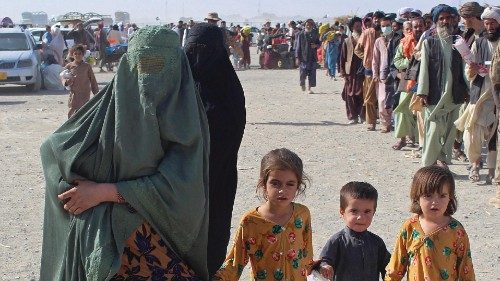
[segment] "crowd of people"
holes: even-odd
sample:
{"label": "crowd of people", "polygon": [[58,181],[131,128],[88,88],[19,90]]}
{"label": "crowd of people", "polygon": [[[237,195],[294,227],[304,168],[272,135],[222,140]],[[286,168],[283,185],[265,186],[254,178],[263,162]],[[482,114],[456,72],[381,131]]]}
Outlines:
{"label": "crowd of people", "polygon": [[[230,55],[236,56],[234,36],[245,42],[246,28],[228,30],[216,13],[209,13],[204,23],[180,23],[175,27],[147,26],[134,32],[113,80],[98,92],[91,68],[82,62],[86,44],[81,37],[70,54],[73,60],[65,69],[85,80],[64,77],[64,85],[84,90],[72,92],[86,100],[72,108],[68,120],[43,143],[41,151],[46,187],[41,280],[239,280],[247,262],[251,263],[252,277],[261,280],[304,280],[313,271],[330,280],[380,280],[401,280],[405,275],[412,280],[475,280],[469,237],[461,223],[451,216],[457,211],[454,177],[447,167],[453,157],[466,156],[471,163],[470,180],[477,181],[483,143],[489,143],[488,168],[495,164],[496,149],[493,145],[498,123],[495,109],[498,104],[500,7],[481,7],[477,2],[468,2],[458,9],[440,3],[427,15],[414,8],[402,8],[395,15],[378,11],[349,19],[347,35],[340,23],[320,29],[311,18],[299,25],[291,21],[290,36],[295,65],[299,68],[301,89],[310,93],[315,86],[318,62],[323,62],[330,78],[342,77],[345,83],[342,95],[350,124],[366,123],[368,131],[375,131],[378,119],[383,133],[396,131],[395,151],[411,143],[421,146],[423,167],[416,172],[408,195],[413,215],[402,224],[392,255],[387,249],[384,240],[368,230],[377,208],[378,191],[367,182],[349,182],[340,189],[340,214],[347,226],[328,240],[319,256],[313,256],[311,216],[307,206],[293,202],[308,186],[301,157],[286,148],[272,150],[262,158],[257,190],[264,202],[243,215],[228,254],[232,212],[237,186],[237,157],[246,124],[245,95],[234,68],[246,68],[245,53],[231,64]],[[287,36],[267,27],[267,41]],[[467,28],[464,33],[457,28],[461,16]],[[498,209],[500,200],[499,192],[492,202]],[[324,50],[324,58],[318,61],[318,49]],[[264,47],[264,62],[269,48]],[[90,91],[96,95],[89,100]]]}
{"label": "crowd of people", "polygon": [[[486,184],[491,184],[494,179],[497,155],[496,148],[498,118],[496,114],[497,103],[492,78],[499,67],[492,64],[493,57],[498,53],[498,42],[500,34],[500,11],[498,7],[483,7],[475,2],[467,2],[458,9],[445,5],[437,5],[428,15],[411,8],[401,8],[397,14],[389,14],[379,11],[367,14],[364,18],[354,17],[347,23],[351,34],[341,38],[338,72],[345,82],[342,97],[345,102],[348,124],[365,123],[368,131],[376,131],[376,124],[380,123],[382,133],[394,132],[396,143],[391,147],[395,150],[400,150],[406,146],[418,147],[417,157],[421,157],[423,166],[438,165],[446,168],[453,159],[470,162],[469,179],[474,182],[480,181],[479,171],[482,165],[481,152],[484,146],[488,148]],[[462,31],[458,25],[462,19],[466,28]]]}

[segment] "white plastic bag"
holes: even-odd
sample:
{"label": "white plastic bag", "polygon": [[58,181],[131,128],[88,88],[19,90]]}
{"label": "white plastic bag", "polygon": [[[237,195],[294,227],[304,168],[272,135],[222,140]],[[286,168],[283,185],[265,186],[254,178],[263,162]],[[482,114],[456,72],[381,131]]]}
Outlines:
{"label": "white plastic bag", "polygon": [[322,276],[317,270],[313,270],[311,274],[307,276],[307,281],[329,281],[329,280]]}
{"label": "white plastic bag", "polygon": [[474,58],[468,45],[464,38],[458,35],[455,36],[456,39],[454,44],[453,45],[458,52],[459,52],[463,59],[467,64],[470,64],[474,62]]}
{"label": "white plastic bag", "polygon": [[[75,78],[74,77],[74,75],[69,71],[71,70],[65,69],[61,72],[60,73],[60,78],[65,79]],[[71,85],[69,85],[67,86],[64,87],[68,90],[71,90]]]}

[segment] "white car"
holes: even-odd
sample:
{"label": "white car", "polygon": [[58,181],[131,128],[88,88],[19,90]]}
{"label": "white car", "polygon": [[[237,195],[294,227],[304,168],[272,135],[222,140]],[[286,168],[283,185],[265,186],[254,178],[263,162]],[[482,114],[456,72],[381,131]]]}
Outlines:
{"label": "white car", "polygon": [[0,85],[10,84],[25,85],[29,91],[37,91],[41,88],[42,80],[41,71],[40,67],[41,59],[39,50],[42,46],[35,43],[34,39],[29,31],[18,28],[0,28]]}

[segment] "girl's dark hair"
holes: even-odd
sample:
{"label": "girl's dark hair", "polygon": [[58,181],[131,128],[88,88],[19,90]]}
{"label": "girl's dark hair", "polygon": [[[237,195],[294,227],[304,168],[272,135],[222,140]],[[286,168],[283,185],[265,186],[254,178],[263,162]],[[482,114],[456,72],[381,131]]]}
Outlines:
{"label": "girl's dark hair", "polygon": [[271,171],[282,170],[280,171],[290,170],[296,175],[297,179],[298,190],[297,195],[303,194],[309,182],[309,178],[304,174],[303,169],[303,165],[302,161],[298,155],[288,149],[284,148],[280,148],[271,151],[264,156],[261,161],[259,182],[258,180],[256,191],[261,197],[267,200],[267,196],[265,190],[265,186],[268,179]]}
{"label": "girl's dark hair", "polygon": [[450,200],[444,215],[451,215],[455,213],[457,209],[457,204],[458,204],[455,193],[455,182],[452,173],[447,169],[436,166],[428,166],[420,169],[414,174],[410,192],[411,204],[410,211],[417,214],[423,214],[419,202],[419,198],[424,195],[428,195],[437,192],[441,193],[445,184],[447,184],[449,188],[449,196]]}

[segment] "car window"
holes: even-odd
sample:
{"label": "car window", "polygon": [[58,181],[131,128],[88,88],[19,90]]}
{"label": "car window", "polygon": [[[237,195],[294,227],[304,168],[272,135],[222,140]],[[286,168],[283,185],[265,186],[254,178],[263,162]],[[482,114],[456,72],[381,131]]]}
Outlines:
{"label": "car window", "polygon": [[41,42],[42,40],[43,34],[44,36],[45,31],[41,31],[42,30],[38,31],[31,31],[32,34],[36,42]]}
{"label": "car window", "polygon": [[25,50],[30,50],[30,47],[25,34],[21,33],[0,33],[0,51],[4,51]]}

